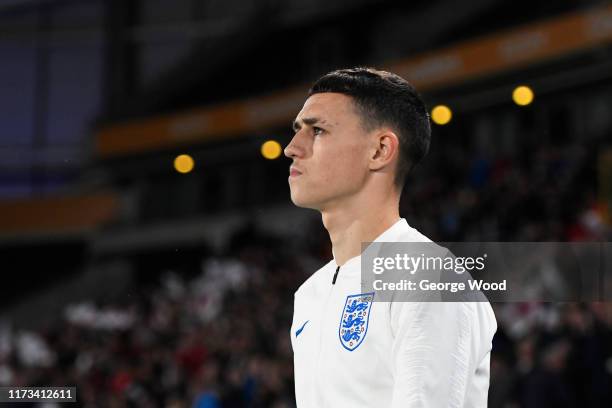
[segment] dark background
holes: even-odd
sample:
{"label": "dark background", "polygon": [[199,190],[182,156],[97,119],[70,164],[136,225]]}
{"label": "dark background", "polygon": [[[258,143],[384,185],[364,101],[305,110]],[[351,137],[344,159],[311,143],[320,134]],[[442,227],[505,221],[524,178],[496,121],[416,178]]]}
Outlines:
{"label": "dark background", "polygon": [[[612,198],[612,8],[604,1],[518,1],[496,0],[450,1],[192,0],[0,0],[0,386],[77,386],[80,406],[260,407],[294,407],[292,352],[289,340],[294,291],[312,273],[331,259],[329,240],[318,213],[294,207],[289,199],[287,158],[265,160],[259,146],[271,138],[285,147],[292,135],[290,122],[300,109],[308,84],[331,69],[363,65],[394,69],[416,85],[430,108],[445,103],[454,111],[450,124],[433,126],[431,153],[407,182],[399,211],[408,222],[435,241],[609,241]],[[612,407],[612,306],[608,303],[534,303],[493,304],[499,325],[492,349],[490,407]],[[433,68],[408,71],[406,65],[468,46],[498,41],[506,58],[481,52],[473,63],[481,71],[427,82]],[[583,19],[591,31],[572,33],[561,41],[549,38],[542,26],[560,19]],[[536,93],[532,104],[522,107],[512,103],[512,90],[525,83]],[[196,166],[189,174],[179,174],[172,165],[177,154],[190,154]],[[243,102],[262,111],[236,124]],[[297,92],[271,108],[267,96]],[[464,72],[449,60],[440,59],[437,69]],[[221,105],[228,109],[214,121],[209,114]],[[560,44],[571,44],[565,51],[546,54]],[[525,35],[523,30],[540,30],[545,34]]]}

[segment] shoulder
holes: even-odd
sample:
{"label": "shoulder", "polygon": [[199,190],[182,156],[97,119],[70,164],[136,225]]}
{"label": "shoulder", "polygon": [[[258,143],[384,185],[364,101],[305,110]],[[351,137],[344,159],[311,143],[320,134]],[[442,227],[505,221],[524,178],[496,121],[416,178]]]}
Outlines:
{"label": "shoulder", "polygon": [[320,268],[304,281],[298,288],[295,292],[294,296],[299,296],[304,294],[311,293],[319,283],[319,282],[323,281],[327,271],[331,268],[333,263],[333,259],[327,263]]}
{"label": "shoulder", "polygon": [[404,225],[399,234],[395,238],[394,242],[405,243],[411,243],[415,245],[409,245],[401,249],[409,253],[427,254],[429,256],[438,256],[442,257],[447,256],[451,252],[445,247],[441,246],[419,231],[415,228],[411,226],[404,220]]}
{"label": "shoulder", "polygon": [[399,242],[432,242],[432,240],[428,237],[423,234],[415,228],[411,226],[404,220],[404,225],[401,231],[398,235],[397,240]]}

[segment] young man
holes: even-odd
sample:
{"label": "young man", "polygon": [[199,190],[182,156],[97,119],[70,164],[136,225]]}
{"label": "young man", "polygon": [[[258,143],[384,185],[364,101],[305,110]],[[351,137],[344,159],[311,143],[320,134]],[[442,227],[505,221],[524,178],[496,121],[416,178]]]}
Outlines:
{"label": "young man", "polygon": [[[333,259],[305,281],[295,293],[294,315],[290,334],[294,357],[296,399],[298,408],[351,407],[485,407],[487,403],[491,342],[497,327],[489,302],[374,302],[362,293],[360,283],[361,242],[431,242],[399,216],[399,200],[406,175],[427,153],[430,141],[430,125],[426,107],[412,86],[398,75],[369,68],[355,68],[331,72],[319,79],[310,90],[306,102],[294,121],[295,134],[283,153],[292,160],[289,181],[292,201],[296,206],[319,210],[332,243]],[[356,322],[362,329],[355,333],[341,329]],[[346,320],[347,314],[359,307],[358,318]]]}

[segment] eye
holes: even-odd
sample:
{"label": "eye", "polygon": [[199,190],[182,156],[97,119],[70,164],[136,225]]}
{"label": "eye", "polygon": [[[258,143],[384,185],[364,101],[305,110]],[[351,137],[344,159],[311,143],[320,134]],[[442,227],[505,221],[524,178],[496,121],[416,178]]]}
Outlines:
{"label": "eye", "polygon": [[315,126],[314,128],[313,126],[313,132],[316,136],[317,135],[323,132],[324,130],[321,128]]}

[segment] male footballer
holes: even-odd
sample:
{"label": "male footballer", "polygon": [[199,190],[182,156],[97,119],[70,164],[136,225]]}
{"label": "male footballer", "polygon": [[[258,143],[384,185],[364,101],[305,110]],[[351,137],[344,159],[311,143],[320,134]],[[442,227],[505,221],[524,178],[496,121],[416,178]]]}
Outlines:
{"label": "male footballer", "polygon": [[[332,244],[333,259],[307,279],[295,293],[294,313],[290,336],[294,355],[296,401],[299,408],[351,407],[486,407],[492,339],[498,325],[489,302],[373,302],[371,295],[362,293],[360,282],[361,242],[432,242],[399,216],[399,200],[407,174],[428,152],[431,132],[428,113],[422,99],[408,82],[395,74],[370,68],[334,70],[317,80],[308,93],[308,97],[293,123],[295,134],[283,153],[292,160],[289,179],[291,199],[296,206],[319,210]],[[357,325],[357,330],[344,330],[343,326]]]}

